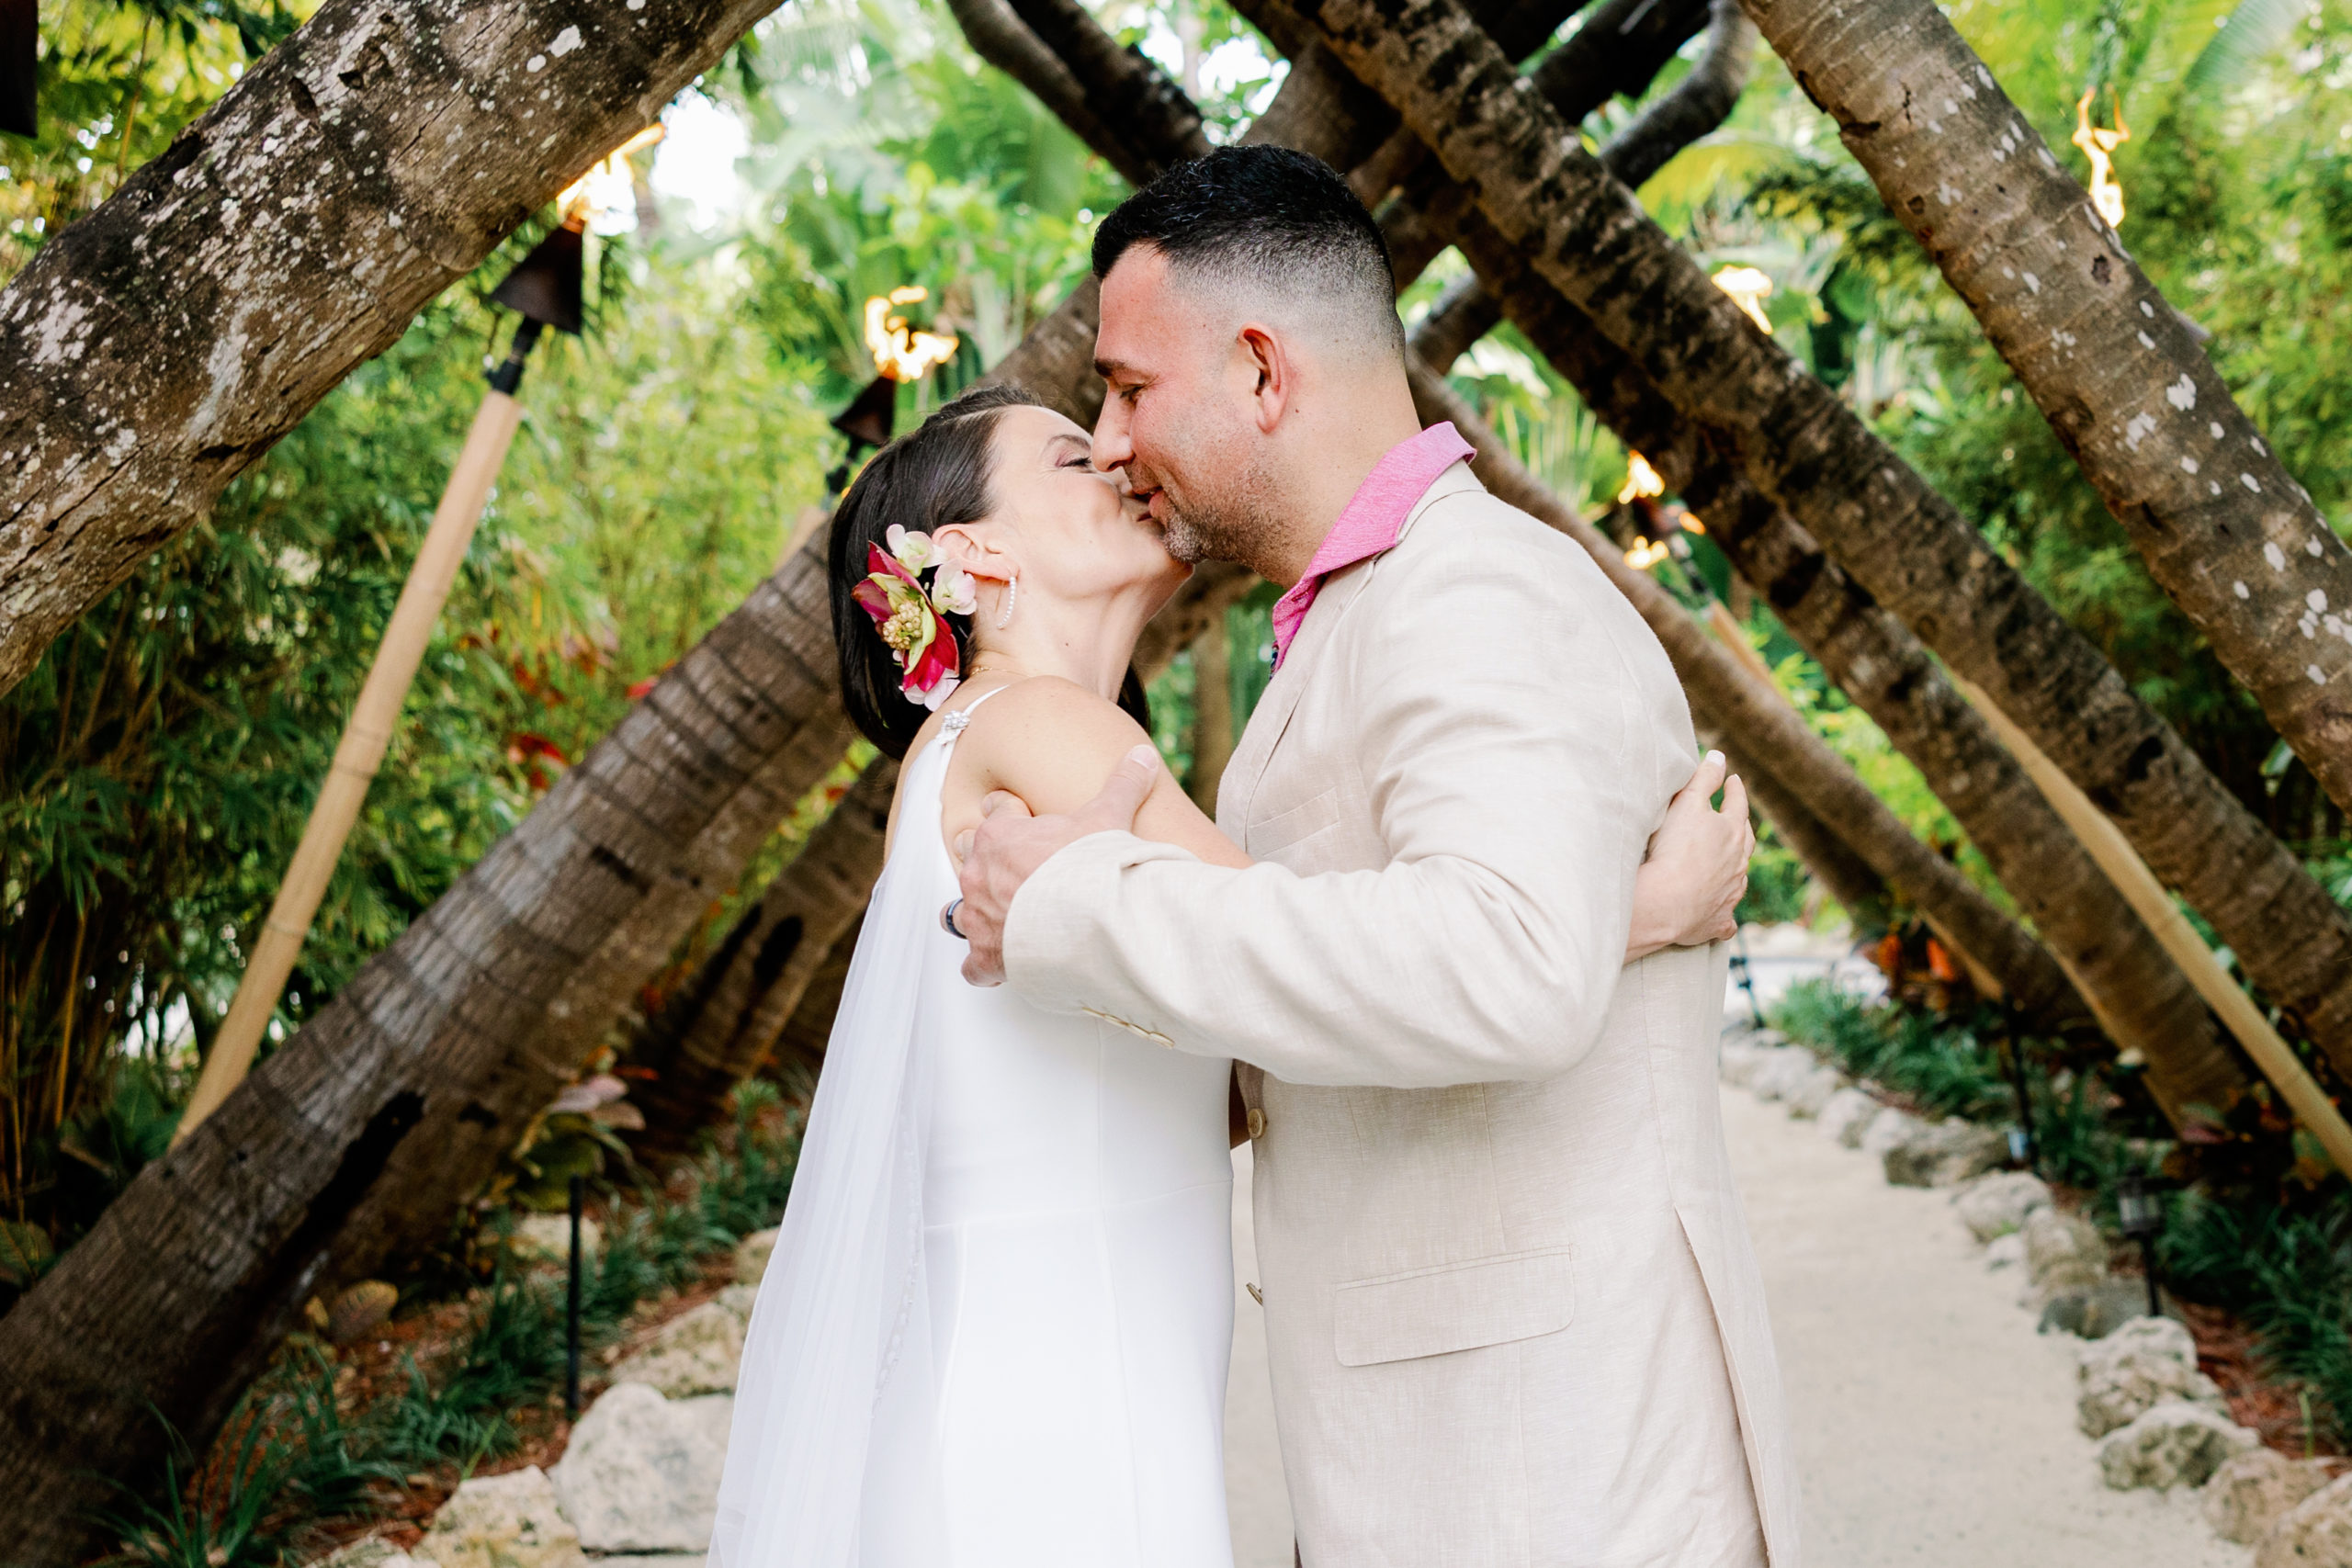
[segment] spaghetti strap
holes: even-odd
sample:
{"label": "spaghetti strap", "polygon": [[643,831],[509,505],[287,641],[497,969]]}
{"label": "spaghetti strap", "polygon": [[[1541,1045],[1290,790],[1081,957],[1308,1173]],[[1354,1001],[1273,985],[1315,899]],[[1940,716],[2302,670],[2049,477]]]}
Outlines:
{"label": "spaghetti strap", "polygon": [[979,707],[1017,682],[1009,682],[985,693],[964,708],[949,712],[943,720],[943,732],[938,743],[950,743],[960,735]]}

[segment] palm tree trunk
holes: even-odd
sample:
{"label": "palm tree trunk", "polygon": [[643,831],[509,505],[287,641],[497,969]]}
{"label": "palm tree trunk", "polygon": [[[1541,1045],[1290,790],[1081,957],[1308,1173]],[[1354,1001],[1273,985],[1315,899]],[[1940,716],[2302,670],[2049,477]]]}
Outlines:
{"label": "palm tree trunk", "polygon": [[1400,10],[1376,10],[1364,0],[1324,0],[1317,17],[1336,54],[1398,105],[1507,242],[1651,378],[1685,420],[1706,430],[1759,492],[1784,507],[1884,606],[1906,622],[1941,658],[1985,689],[2122,829],[2149,864],[2211,921],[2257,981],[2344,1069],[2352,1070],[2352,921],[2103,660],[1939,494],[1753,324],[1600,166],[1451,0],[1411,0]]}
{"label": "palm tree trunk", "polygon": [[1076,76],[1040,40],[1006,0],[946,0],[967,40],[982,58],[1027,85],[1044,107],[1132,184],[1141,186],[1157,173],[1127,139],[1113,136],[1089,106],[1086,93]]}
{"label": "palm tree trunk", "polygon": [[2188,322],[2163,299],[2092,204],[1932,0],[1747,0],[1748,9],[1808,96],[1838,121],[1843,141],[1968,307],[2138,549],[2156,582],[2178,604],[2338,806],[2352,811],[2352,555],[2233,398]]}
{"label": "palm tree trunk", "polygon": [[636,1098],[646,1122],[636,1145],[650,1157],[661,1159],[689,1153],[695,1134],[719,1119],[735,1087],[760,1070],[807,987],[843,934],[858,921],[883,862],[885,839],[899,768],[889,758],[876,757],[786,867],[773,879],[758,903],[745,912],[692,983],[656,1013],[629,1054],[630,1062],[657,1075]]}
{"label": "palm tree trunk", "polygon": [[88,1512],[109,1497],[104,1477],[145,1477],[167,1446],[164,1420],[200,1446],[311,1297],[431,1244],[595,1045],[632,995],[799,797],[838,761],[853,735],[838,703],[822,551],[800,551],[703,640],[479,863],[170,1153],[149,1166],[0,1326],[0,1533],[13,1559],[71,1562],[90,1543]]}
{"label": "palm tree trunk", "polygon": [[[775,0],[681,0],[650,8],[616,0],[577,0],[556,13],[528,0],[330,0],[99,208],[50,240],[0,297],[0,693],[14,687],[54,637],[156,549],[206,515],[224,484],[254,463],[355,367],[389,347],[422,307],[470,271],[534,209],[658,111],[774,5]],[[554,94],[478,90],[479,85],[528,81]]]}
{"label": "palm tree trunk", "polygon": [[[1718,128],[1730,114],[1751,73],[1755,30],[1738,8],[1738,0],[1712,0],[1704,54],[1684,79],[1647,106],[1600,151],[1602,166],[1629,188],[1638,188],[1681,151]],[[1417,347],[1426,364],[1442,373],[1503,319],[1502,306],[1474,271],[1456,281],[1434,305],[1417,332]],[[1586,96],[1569,86],[1566,73],[1548,60],[1532,80],[1566,124],[1579,123],[1590,110]],[[1415,223],[1435,239],[1452,238],[1426,218],[1426,191],[1390,218],[1394,227]]]}

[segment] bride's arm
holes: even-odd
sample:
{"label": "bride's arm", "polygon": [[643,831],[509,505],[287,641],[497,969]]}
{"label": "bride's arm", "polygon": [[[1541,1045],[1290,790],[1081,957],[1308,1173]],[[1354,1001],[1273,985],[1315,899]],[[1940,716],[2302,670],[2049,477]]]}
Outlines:
{"label": "bride's arm", "polygon": [[[958,840],[980,817],[998,809],[1020,809],[1037,816],[1069,813],[1089,802],[1129,751],[1150,738],[1128,714],[1091,692],[1057,677],[1026,680],[989,699],[958,740],[949,784],[956,797],[979,803],[972,820],[955,823]],[[1243,869],[1254,863],[1199,810],[1164,764],[1133,829],[1137,837],[1180,848],[1207,864]]]}

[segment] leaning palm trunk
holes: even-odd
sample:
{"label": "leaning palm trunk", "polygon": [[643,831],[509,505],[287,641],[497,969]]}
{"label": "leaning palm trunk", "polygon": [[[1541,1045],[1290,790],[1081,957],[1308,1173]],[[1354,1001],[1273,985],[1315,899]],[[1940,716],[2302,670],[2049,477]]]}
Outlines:
{"label": "leaning palm trunk", "polygon": [[637,1145],[643,1153],[659,1159],[688,1153],[695,1134],[718,1119],[734,1087],[759,1071],[806,988],[838,941],[857,922],[879,871],[899,766],[888,757],[872,761],[790,863],[740,918],[689,985],[664,1003],[629,1054],[630,1064],[655,1075],[636,1099],[646,1122]]}
{"label": "leaning palm trunk", "polygon": [[2205,915],[2275,1001],[2291,1010],[2341,1068],[2352,1069],[2352,921],[2080,636],[1928,484],[1751,322],[1606,174],[1452,0],[1413,0],[1400,10],[1377,10],[1363,0],[1325,0],[1317,17],[1336,54],[1397,104],[1500,234],[1653,379],[1684,419],[1708,432],[1757,490],[1786,509],[1871,593],[1953,667],[1982,686],[2118,822],[2153,868]]}
{"label": "leaning palm trunk", "polygon": [[[1648,106],[1600,151],[1600,162],[1627,188],[1638,188],[1683,149],[1717,129],[1728,117],[1750,76],[1755,31],[1734,0],[1712,0],[1705,51],[1692,69],[1674,88]],[[1503,305],[1474,270],[1449,288],[1417,330],[1417,349],[1430,367],[1442,375],[1460,355],[1500,322]],[[1580,123],[1587,112],[1575,94],[1564,92],[1556,71],[1536,73],[1533,83],[1567,124]],[[1413,200],[1391,218],[1392,228],[1419,220],[1431,238],[1450,238],[1443,227],[1425,221],[1426,200]]]}
{"label": "leaning palm trunk", "polygon": [[1974,315],[2140,552],[2155,581],[2181,607],[2338,806],[2352,811],[2352,556],[2235,400],[2193,331],[2142,272],[2109,226],[1932,0],[1747,0],[1747,8],[1806,93],[1838,122],[1841,139]]}
{"label": "leaning palm trunk", "polygon": [[0,1326],[0,1535],[7,1558],[48,1563],[78,1560],[108,1478],[143,1478],[165,1451],[168,1424],[200,1445],[312,1296],[415,1252],[445,1234],[454,1209],[486,1179],[651,974],[799,796],[838,762],[852,736],[839,704],[820,553],[802,551],[720,624],[491,852],[223,1102],[190,1137],[148,1167]]}

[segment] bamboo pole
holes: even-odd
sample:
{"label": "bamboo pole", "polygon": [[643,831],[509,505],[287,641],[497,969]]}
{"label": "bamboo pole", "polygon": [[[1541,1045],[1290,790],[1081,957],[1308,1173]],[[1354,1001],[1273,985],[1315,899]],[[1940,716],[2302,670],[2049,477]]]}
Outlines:
{"label": "bamboo pole", "polygon": [[2340,1171],[2352,1173],[2352,1126],[2204,942],[2116,825],[1978,688],[1955,671],[1950,676],[1987,721],[2093,858],[2143,921]]}
{"label": "bamboo pole", "polygon": [[246,1075],[389,745],[393,728],[519,424],[522,406],[508,391],[494,388],[486,394],[386,629],[281,887],[252,950],[244,973],[175,1134],[176,1145],[220,1104]]}

